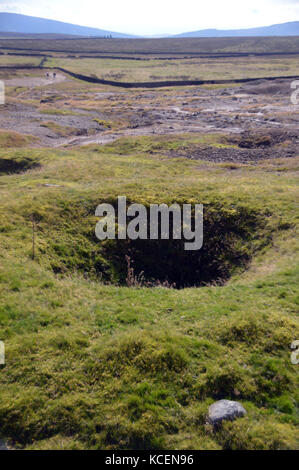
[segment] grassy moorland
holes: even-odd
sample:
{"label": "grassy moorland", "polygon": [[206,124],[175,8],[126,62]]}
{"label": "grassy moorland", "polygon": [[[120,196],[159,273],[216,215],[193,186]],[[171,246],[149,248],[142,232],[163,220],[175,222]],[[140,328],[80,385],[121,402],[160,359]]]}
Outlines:
{"label": "grassy moorland", "polygon": [[[267,56],[259,57],[211,58],[192,58],[186,59],[180,58],[164,60],[143,57],[138,60],[93,57],[83,58],[61,57],[57,56],[48,56],[43,66],[52,68],[61,67],[72,72],[107,80],[134,82],[173,80],[222,80],[287,76],[299,76],[298,55],[284,55],[272,57]],[[0,67],[18,67],[39,66],[42,56],[28,56],[0,55]]]}
{"label": "grassy moorland", "polygon": [[[260,162],[259,166],[218,164],[182,159],[171,159],[165,155],[169,149],[188,145],[188,139],[127,138],[109,145],[64,150],[42,149],[1,149],[0,266],[0,337],[6,344],[6,366],[0,370],[0,433],[16,447],[35,449],[292,449],[298,448],[298,368],[290,362],[290,345],[298,336],[298,269],[295,256],[298,217],[296,175],[298,160],[293,158]],[[96,207],[101,201],[115,203],[117,196],[124,194],[134,202],[202,202],[205,207],[205,238],[202,258],[193,280],[195,286],[183,289],[165,288],[160,283],[167,279],[174,281],[188,261],[180,247],[171,242],[161,251],[159,246],[97,242],[94,235]],[[205,424],[208,405],[219,398],[236,399],[249,411],[246,417],[223,425],[216,433]],[[136,277],[141,269],[156,279],[149,288],[136,281],[131,287],[126,287],[124,254],[129,253],[136,260],[141,251],[144,266],[134,265]],[[178,260],[174,267],[169,264],[168,249],[172,260]],[[34,260],[32,240],[33,230],[35,241]]]}
{"label": "grassy moorland", "polygon": [[20,56],[0,55],[0,67],[10,66],[10,67],[14,66],[18,67],[22,65],[26,66],[35,65],[33,66],[38,66],[41,60],[41,58],[32,56]]}
{"label": "grassy moorland", "polygon": [[62,67],[73,72],[90,76],[95,76],[100,79],[136,82],[141,81],[182,80],[206,80],[252,78],[283,76],[294,76],[299,75],[298,55],[293,56],[282,56],[273,58],[265,57],[254,57],[222,59],[198,59],[194,58],[190,59],[166,60],[137,60],[98,59],[88,58],[82,59],[60,58],[49,58],[44,65],[47,67]]}
{"label": "grassy moorland", "polygon": [[243,52],[248,53],[290,53],[299,51],[299,36],[297,37],[256,37],[250,38],[246,37],[236,38],[187,38],[143,39],[51,39],[0,39],[0,49],[4,50],[7,48],[26,51],[31,50],[40,52],[45,51],[68,52],[78,54],[86,52],[97,53],[131,54],[135,55],[142,54],[161,54],[165,55],[176,54],[224,53],[231,52],[238,53]]}

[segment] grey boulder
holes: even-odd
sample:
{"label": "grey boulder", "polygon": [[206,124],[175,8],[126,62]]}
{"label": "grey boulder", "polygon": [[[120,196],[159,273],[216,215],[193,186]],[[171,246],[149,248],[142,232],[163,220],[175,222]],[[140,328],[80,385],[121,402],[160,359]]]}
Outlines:
{"label": "grey boulder", "polygon": [[220,425],[222,421],[227,420],[233,421],[237,418],[242,417],[246,415],[246,411],[243,406],[239,403],[234,401],[226,400],[221,400],[214,403],[209,407],[208,416],[208,422],[214,426]]}
{"label": "grey boulder", "polygon": [[4,441],[0,439],[0,448],[1,452],[3,450],[8,450],[8,449]]}

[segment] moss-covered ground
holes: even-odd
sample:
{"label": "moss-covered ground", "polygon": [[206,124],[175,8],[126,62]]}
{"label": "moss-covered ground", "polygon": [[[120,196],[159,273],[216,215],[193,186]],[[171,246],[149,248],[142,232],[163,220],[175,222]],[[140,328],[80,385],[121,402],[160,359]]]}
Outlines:
{"label": "moss-covered ground", "polygon": [[[254,166],[242,165],[235,167],[166,156],[168,149],[180,147],[182,138],[172,140],[124,139],[108,146],[94,146],[67,150],[11,148],[0,149],[0,160],[27,161],[26,173],[3,172],[0,177],[0,294],[0,338],[6,346],[6,365],[0,369],[0,432],[15,448],[42,449],[292,449],[298,448],[298,366],[291,363],[291,343],[298,338],[298,276],[296,228],[298,216],[297,159],[263,161]],[[118,195],[126,195],[130,201],[149,203],[178,201],[205,204],[207,229],[203,248],[219,267],[226,266],[217,279],[206,280],[201,286],[181,289],[167,288],[158,285],[127,287],[116,266],[124,259],[117,255],[117,247],[101,243],[95,237],[95,208],[101,202],[115,202]],[[248,412],[246,417],[224,425],[215,433],[206,424],[207,409],[212,402],[222,398],[239,400]],[[156,264],[162,273],[169,269],[157,255]]]}

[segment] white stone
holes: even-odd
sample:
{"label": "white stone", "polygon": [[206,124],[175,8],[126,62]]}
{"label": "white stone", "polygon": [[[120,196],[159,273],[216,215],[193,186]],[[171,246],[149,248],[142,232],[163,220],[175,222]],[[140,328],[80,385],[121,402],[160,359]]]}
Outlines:
{"label": "white stone", "polygon": [[229,420],[231,421],[237,418],[245,416],[247,412],[241,404],[237,402],[228,400],[221,400],[216,402],[209,407],[208,418],[209,423],[214,426],[220,424],[224,420]]}

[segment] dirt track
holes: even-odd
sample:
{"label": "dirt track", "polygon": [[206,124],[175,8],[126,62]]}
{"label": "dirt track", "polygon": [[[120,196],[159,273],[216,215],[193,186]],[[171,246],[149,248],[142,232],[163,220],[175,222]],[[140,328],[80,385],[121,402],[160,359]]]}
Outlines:
{"label": "dirt track", "polygon": [[31,88],[50,85],[52,84],[59,83],[66,80],[67,79],[65,75],[60,73],[57,73],[55,78],[53,77],[53,73],[50,73],[48,78],[45,76],[46,72],[45,72],[44,76],[30,77],[16,78],[5,80],[4,81],[6,86],[19,87],[26,87]]}

